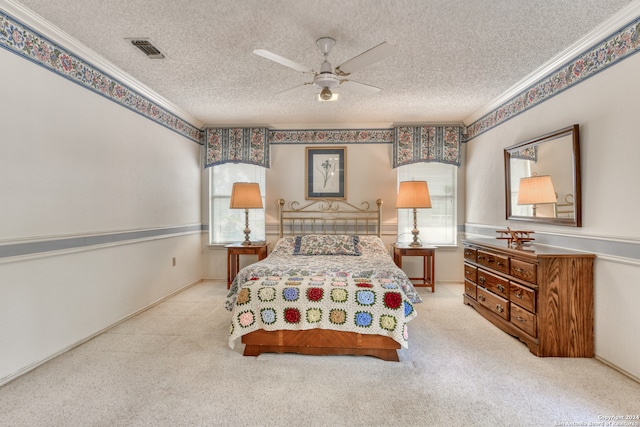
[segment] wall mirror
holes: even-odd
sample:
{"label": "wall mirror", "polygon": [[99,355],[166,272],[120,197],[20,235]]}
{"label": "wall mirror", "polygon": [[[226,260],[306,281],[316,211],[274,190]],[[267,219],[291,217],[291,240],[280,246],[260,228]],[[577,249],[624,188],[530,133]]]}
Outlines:
{"label": "wall mirror", "polygon": [[532,221],[542,223],[581,227],[582,218],[581,209],[580,159],[579,144],[579,128],[576,124],[524,142],[508,147],[504,150],[506,195],[506,218],[510,220]]}

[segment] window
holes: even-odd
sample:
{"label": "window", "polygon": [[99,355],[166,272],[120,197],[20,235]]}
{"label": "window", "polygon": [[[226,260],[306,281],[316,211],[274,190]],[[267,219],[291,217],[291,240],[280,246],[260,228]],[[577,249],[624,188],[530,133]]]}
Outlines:
{"label": "window", "polygon": [[511,191],[511,205],[512,215],[517,216],[534,216],[533,209],[533,205],[518,205],[518,193],[520,185],[520,177],[528,177],[533,175],[531,168],[531,161],[512,161],[510,162],[511,172],[511,181],[510,185]]}
{"label": "window", "polygon": [[[238,163],[227,163],[209,168],[210,172],[210,244],[223,244],[244,241],[245,213],[243,209],[229,209],[232,188],[234,182],[255,182],[259,184],[264,206],[265,202],[265,168],[260,166]],[[251,241],[265,241],[265,209],[249,209],[249,227],[251,231],[250,237]]]}
{"label": "window", "polygon": [[[398,182],[414,180],[427,181],[432,205],[432,209],[418,209],[417,214],[419,237],[423,244],[434,245],[457,245],[457,166],[440,163],[416,163],[398,167]],[[398,242],[410,243],[413,238],[411,231],[413,227],[413,209],[398,209]]]}

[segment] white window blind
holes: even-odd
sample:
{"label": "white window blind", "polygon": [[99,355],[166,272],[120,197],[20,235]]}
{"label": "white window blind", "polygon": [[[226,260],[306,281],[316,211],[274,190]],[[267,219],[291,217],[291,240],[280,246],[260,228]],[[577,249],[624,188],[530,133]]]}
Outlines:
{"label": "white window blind", "polygon": [[[422,243],[428,245],[456,245],[457,235],[457,166],[434,162],[432,163],[416,163],[398,167],[398,183],[404,181],[427,181],[431,200],[432,209],[417,209],[418,228],[420,232],[418,236]],[[413,238],[411,231],[413,227],[413,209],[398,209],[398,242],[405,243],[411,242]]]}
{"label": "white window blind", "polygon": [[[228,163],[210,167],[210,244],[224,244],[244,241],[245,213],[243,209],[229,209],[232,188],[234,182],[255,182],[259,184],[264,206],[265,202],[265,167],[240,163]],[[250,241],[265,241],[265,209],[249,209],[249,227],[251,231],[250,236]]]}
{"label": "white window blind", "polygon": [[518,205],[518,195],[521,177],[528,177],[532,175],[530,164],[533,162],[526,160],[510,161],[511,169],[511,180],[510,184],[511,192],[511,213],[515,216],[533,216],[533,205]]}

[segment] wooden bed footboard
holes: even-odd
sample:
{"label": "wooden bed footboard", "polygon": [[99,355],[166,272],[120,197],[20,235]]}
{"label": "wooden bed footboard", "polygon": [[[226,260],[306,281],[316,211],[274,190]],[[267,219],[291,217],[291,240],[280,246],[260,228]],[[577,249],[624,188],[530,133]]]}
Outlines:
{"label": "wooden bed footboard", "polygon": [[292,353],[312,355],[351,355],[372,356],[387,361],[399,361],[397,350],[402,346],[390,337],[378,335],[367,335],[350,332],[316,329],[297,331],[286,330],[266,331],[261,329],[244,335],[241,340],[245,345],[244,356],[257,356],[263,353]]}

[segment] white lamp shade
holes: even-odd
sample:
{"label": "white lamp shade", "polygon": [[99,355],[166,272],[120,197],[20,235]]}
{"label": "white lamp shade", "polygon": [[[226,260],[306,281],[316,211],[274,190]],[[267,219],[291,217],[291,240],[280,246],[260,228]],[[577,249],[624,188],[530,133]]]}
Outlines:
{"label": "white lamp shade", "polygon": [[525,178],[521,178],[519,186],[517,205],[539,204],[556,203],[557,199],[553,184],[550,175],[543,175],[541,176],[534,176]]}
{"label": "white lamp shade", "polygon": [[263,208],[262,199],[260,192],[259,183],[245,183],[237,182],[233,184],[230,206],[231,209],[259,209]]}
{"label": "white lamp shade", "polygon": [[406,181],[400,183],[396,204],[396,208],[432,208],[427,181]]}

